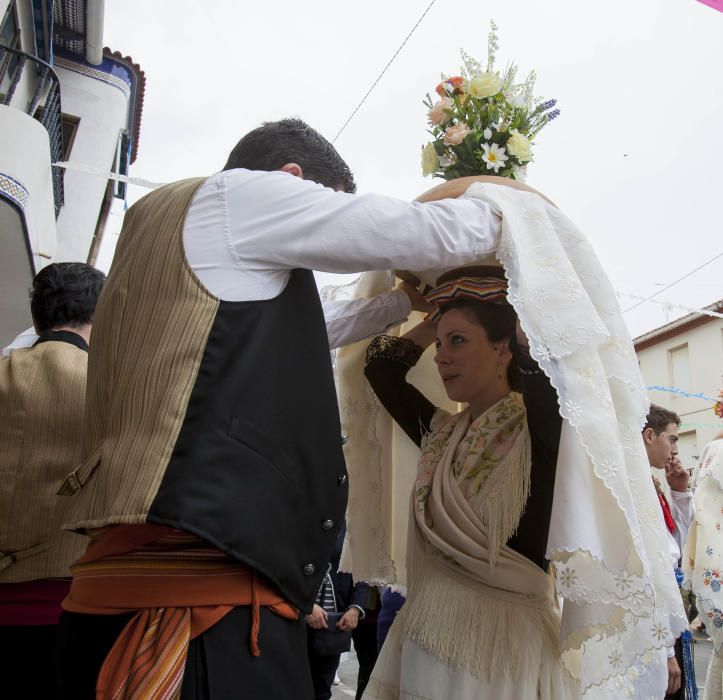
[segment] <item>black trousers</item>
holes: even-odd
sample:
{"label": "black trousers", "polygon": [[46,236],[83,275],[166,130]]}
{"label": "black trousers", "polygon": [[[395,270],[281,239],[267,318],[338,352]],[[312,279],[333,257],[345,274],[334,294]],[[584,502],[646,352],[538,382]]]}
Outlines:
{"label": "black trousers", "polygon": [[29,698],[35,699],[52,700],[57,697],[57,672],[56,645],[57,625],[30,625],[26,626],[0,626],[0,647],[2,651],[1,667],[3,671],[0,692],[0,696],[9,700]]}
{"label": "black trousers", "polygon": [[321,655],[314,652],[313,648],[314,630],[311,628],[307,628],[307,651],[309,664],[312,680],[315,700],[329,700],[332,696],[332,686],[340,661],[340,655]]}
{"label": "black trousers", "polygon": [[355,700],[360,700],[368,682],[375,664],[378,655],[377,644],[377,628],[376,623],[365,623],[362,621],[353,632],[352,636],[359,666],[357,685],[357,691]]}
{"label": "black trousers", "polygon": [[[258,640],[261,653],[259,657],[252,657],[249,650],[251,615],[250,606],[236,608],[203,634],[190,642],[181,692],[181,700],[308,700],[314,697],[306,650],[306,629],[303,621],[288,621],[262,607]],[[63,612],[59,628],[60,696],[61,700],[95,700],[95,685],[102,663],[132,614],[111,616],[91,615]]]}

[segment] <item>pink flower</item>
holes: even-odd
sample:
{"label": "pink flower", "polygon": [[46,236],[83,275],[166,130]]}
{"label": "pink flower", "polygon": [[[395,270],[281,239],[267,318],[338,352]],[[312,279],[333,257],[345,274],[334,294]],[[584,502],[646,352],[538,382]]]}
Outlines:
{"label": "pink flower", "polygon": [[457,124],[446,128],[443,138],[444,145],[452,146],[459,145],[464,139],[467,134],[470,133],[470,129],[464,124]]}
{"label": "pink flower", "polygon": [[433,126],[443,124],[449,121],[451,117],[448,111],[452,109],[454,104],[453,100],[448,97],[444,97],[433,106],[428,113],[428,118],[429,124]]}

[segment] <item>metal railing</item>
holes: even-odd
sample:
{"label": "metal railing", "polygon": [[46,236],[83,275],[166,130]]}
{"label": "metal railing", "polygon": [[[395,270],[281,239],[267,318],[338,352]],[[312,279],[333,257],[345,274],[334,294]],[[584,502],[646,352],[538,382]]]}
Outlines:
{"label": "metal railing", "polygon": [[[63,142],[61,112],[60,87],[59,80],[52,66],[32,55],[20,50],[0,45],[0,78],[1,80],[13,56],[17,57],[17,63],[14,67],[6,94],[2,98],[2,104],[20,109],[40,122],[48,132],[50,145],[51,164],[63,160]],[[35,88],[24,106],[13,104],[15,93],[28,65],[33,66],[35,70]],[[55,212],[56,219],[64,202],[64,169],[53,165],[52,172]]]}

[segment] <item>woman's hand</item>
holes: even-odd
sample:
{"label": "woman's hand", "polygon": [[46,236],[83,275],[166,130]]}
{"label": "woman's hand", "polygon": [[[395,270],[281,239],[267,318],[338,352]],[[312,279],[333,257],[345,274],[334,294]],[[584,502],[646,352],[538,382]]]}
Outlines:
{"label": "woman's hand", "polygon": [[436,307],[424,297],[415,286],[409,282],[403,281],[398,287],[398,289],[404,292],[409,297],[413,310],[425,313],[432,313]]}
{"label": "woman's hand", "polygon": [[308,626],[314,629],[327,629],[327,612],[317,604],[314,604],[311,614],[305,616],[305,619]]}

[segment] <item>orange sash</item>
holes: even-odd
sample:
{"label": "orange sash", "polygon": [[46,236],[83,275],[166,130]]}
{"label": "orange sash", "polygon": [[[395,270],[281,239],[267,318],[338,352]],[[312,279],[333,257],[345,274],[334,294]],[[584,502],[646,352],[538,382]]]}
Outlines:
{"label": "orange sash", "polygon": [[83,556],[71,569],[73,578],[69,594],[63,603],[63,609],[73,612],[101,615],[136,612],[114,644],[101,669],[96,686],[96,698],[106,700],[174,699],[179,697],[189,642],[215,624],[235,607],[252,605],[252,621],[249,649],[254,656],[259,656],[258,637],[261,606],[265,606],[286,619],[298,619],[298,611],[283,599],[280,593],[262,581],[252,569],[189,533],[154,525],[121,525],[101,530]]}

